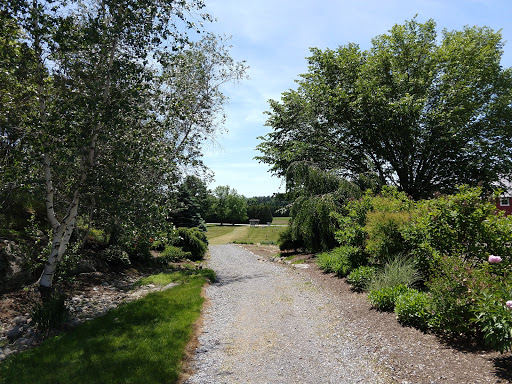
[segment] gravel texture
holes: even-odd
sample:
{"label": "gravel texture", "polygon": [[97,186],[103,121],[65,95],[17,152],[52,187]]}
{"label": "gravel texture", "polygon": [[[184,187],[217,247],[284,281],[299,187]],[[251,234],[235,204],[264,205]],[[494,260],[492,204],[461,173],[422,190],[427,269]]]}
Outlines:
{"label": "gravel texture", "polygon": [[200,345],[196,352],[194,366],[196,373],[188,379],[186,383],[342,383],[391,383],[385,369],[367,354],[366,349],[358,345],[351,334],[350,327],[329,293],[292,267],[274,264],[235,245],[210,246],[209,267],[215,270],[218,281],[208,287],[206,293],[210,303],[206,310],[203,331],[199,338]]}

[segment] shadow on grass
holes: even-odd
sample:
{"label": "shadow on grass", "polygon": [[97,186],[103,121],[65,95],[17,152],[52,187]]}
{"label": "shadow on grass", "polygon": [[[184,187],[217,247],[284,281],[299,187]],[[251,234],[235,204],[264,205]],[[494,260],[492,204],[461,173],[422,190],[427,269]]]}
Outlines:
{"label": "shadow on grass", "polygon": [[185,346],[191,334],[192,326],[199,316],[202,303],[201,291],[204,280],[199,278],[169,290],[150,294],[140,300],[120,306],[101,317],[85,323],[68,333],[46,341],[38,348],[15,356],[3,362],[0,366],[0,383],[89,383],[173,383],[177,381]]}

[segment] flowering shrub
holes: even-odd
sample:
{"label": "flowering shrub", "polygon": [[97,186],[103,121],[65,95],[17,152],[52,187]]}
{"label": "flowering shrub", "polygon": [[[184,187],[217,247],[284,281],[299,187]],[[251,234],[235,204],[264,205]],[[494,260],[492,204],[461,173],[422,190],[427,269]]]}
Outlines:
{"label": "flowering shrub", "polygon": [[499,256],[490,255],[488,259],[489,263],[495,263],[493,264],[500,263],[502,260],[503,259]]}
{"label": "flowering shrub", "polygon": [[414,215],[410,225],[404,228],[403,234],[408,248],[417,259],[425,276],[429,278],[431,273],[439,268],[440,257],[447,256],[458,258],[474,267],[488,262],[488,254],[502,255],[511,254],[512,236],[512,218],[506,217],[496,211],[494,199],[487,199],[482,196],[482,190],[478,188],[461,187],[458,193],[450,196],[443,196],[423,202],[418,212]]}
{"label": "flowering shrub", "polygon": [[484,343],[494,349],[502,353],[512,349],[512,312],[510,309],[512,306],[512,300],[505,303],[494,294],[484,293],[478,300],[475,310],[476,315],[473,321],[479,328],[483,335]]}

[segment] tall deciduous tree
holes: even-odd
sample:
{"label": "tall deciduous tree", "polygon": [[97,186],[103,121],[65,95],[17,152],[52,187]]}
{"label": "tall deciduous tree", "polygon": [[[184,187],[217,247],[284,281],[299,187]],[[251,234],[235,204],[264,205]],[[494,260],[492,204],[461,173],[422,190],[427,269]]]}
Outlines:
{"label": "tall deciduous tree", "polygon": [[294,161],[313,161],[323,170],[338,170],[346,176],[377,175],[382,182],[396,185],[415,198],[428,196],[437,191],[451,191],[458,184],[483,184],[489,186],[510,174],[512,163],[512,70],[500,66],[504,45],[500,33],[486,27],[466,27],[461,31],[443,31],[439,40],[434,21],[430,20],[423,24],[414,19],[402,25],[396,25],[386,34],[373,38],[371,50],[361,51],[355,43],[341,46],[336,50],[312,49],[312,56],[308,58],[309,70],[298,82],[298,89],[285,92],[280,102],[271,100],[268,124],[273,129],[258,147],[263,154],[258,160],[272,165],[272,173],[283,176]]}
{"label": "tall deciduous tree", "polygon": [[[211,36],[197,43],[190,42],[187,30],[202,32],[202,22],[212,19],[209,15],[200,13],[204,5],[203,0],[103,0],[62,2],[51,0],[6,0],[2,5],[2,22],[15,32],[20,27],[24,43],[31,55],[28,78],[33,90],[28,126],[29,146],[41,163],[33,165],[44,181],[47,217],[53,229],[51,251],[39,282],[43,292],[51,287],[55,271],[66,250],[83,204],[103,223],[116,227],[130,222],[133,226],[142,217],[151,222],[156,216],[165,217],[159,205],[170,185],[177,182],[182,167],[198,164],[201,143],[219,127],[215,123],[225,101],[219,86],[228,81],[240,79],[246,67],[232,61],[219,39]],[[7,49],[21,51],[16,46],[7,48],[2,35],[0,51]],[[8,99],[12,115],[15,96]],[[14,82],[8,88],[22,88]],[[11,27],[11,20],[19,23]]]}
{"label": "tall deciduous tree", "polygon": [[236,190],[228,186],[217,186],[213,192],[215,198],[213,201],[212,212],[212,216],[221,223],[221,225],[228,222],[232,224],[245,222],[248,220],[247,213],[247,203],[245,197],[237,193]]}

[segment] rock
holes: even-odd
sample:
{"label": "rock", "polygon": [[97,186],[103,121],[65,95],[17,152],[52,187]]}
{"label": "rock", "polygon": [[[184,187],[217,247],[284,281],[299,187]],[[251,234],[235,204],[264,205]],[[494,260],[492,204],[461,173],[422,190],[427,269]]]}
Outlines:
{"label": "rock", "polygon": [[6,335],[10,343],[12,343],[21,336],[21,331],[20,327],[16,326],[15,327],[8,331]]}
{"label": "rock", "polygon": [[14,345],[18,347],[24,348],[28,347],[32,344],[32,340],[27,338],[20,338],[14,342]]}
{"label": "rock", "polygon": [[0,360],[3,360],[13,353],[13,351],[8,347],[4,347],[6,348],[0,349]]}
{"label": "rock", "polygon": [[27,318],[26,318],[22,316],[18,316],[14,318],[14,323],[18,326],[26,325],[28,322]]}
{"label": "rock", "polygon": [[19,251],[19,247],[16,243],[6,240],[0,243],[0,293],[16,290],[31,282],[32,277],[30,272],[30,268],[27,267],[28,259]]}

